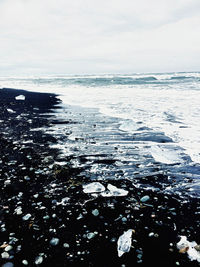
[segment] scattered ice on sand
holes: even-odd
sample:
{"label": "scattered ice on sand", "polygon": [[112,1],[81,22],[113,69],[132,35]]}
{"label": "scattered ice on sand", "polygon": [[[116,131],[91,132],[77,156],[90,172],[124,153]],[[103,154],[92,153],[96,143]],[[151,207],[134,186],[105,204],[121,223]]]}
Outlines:
{"label": "scattered ice on sand", "polygon": [[126,196],[128,193],[128,191],[117,187],[110,184],[107,185],[107,192],[106,189],[101,183],[97,182],[92,182],[92,183],[85,185],[83,185],[83,192],[86,193],[100,193],[100,195],[104,197],[121,196]]}
{"label": "scattered ice on sand", "polygon": [[121,257],[124,253],[129,252],[131,247],[132,241],[131,239],[132,237],[133,230],[131,229],[127,230],[129,231],[124,232],[124,234],[120,236],[117,242],[117,244],[118,256]]}
{"label": "scattered ice on sand", "polygon": [[200,252],[196,249],[197,245],[198,244],[194,241],[190,242],[188,241],[186,236],[180,236],[181,240],[177,243],[177,248],[178,248],[180,253],[187,253],[190,260],[192,261],[197,260],[200,264]]}

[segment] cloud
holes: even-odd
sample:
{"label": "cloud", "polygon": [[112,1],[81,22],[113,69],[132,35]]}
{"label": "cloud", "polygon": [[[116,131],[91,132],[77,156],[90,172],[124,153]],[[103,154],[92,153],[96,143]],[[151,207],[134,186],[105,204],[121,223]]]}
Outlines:
{"label": "cloud", "polygon": [[91,73],[104,72],[171,71],[194,70],[200,68],[196,58],[200,51],[200,38],[198,34],[200,23],[199,15],[200,9],[200,0],[179,0],[175,1],[169,0],[160,1],[156,0],[111,0],[107,1],[87,0],[78,0],[74,1],[64,0],[0,0],[0,7],[0,59],[0,69],[2,73],[18,74],[33,72],[37,74],[46,73],[82,73],[87,72]]}

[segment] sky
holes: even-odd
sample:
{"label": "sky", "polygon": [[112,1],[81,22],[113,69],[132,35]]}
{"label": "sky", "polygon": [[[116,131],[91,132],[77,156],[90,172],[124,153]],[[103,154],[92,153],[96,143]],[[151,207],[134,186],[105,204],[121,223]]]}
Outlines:
{"label": "sky", "polygon": [[200,0],[94,0],[0,0],[0,75],[33,75],[76,74],[119,73],[196,71],[200,71]]}

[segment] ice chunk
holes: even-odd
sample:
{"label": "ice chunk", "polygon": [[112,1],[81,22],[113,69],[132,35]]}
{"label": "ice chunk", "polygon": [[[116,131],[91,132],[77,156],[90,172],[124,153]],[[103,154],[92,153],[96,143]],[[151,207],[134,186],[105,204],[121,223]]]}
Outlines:
{"label": "ice chunk", "polygon": [[21,218],[25,221],[26,221],[30,219],[31,218],[31,214],[27,214]]}
{"label": "ice chunk", "polygon": [[25,100],[25,96],[23,95],[19,95],[14,98],[17,100]]}
{"label": "ice chunk", "polygon": [[131,229],[127,230],[129,231],[124,232],[124,234],[120,236],[117,242],[117,244],[118,256],[121,257],[124,253],[129,252],[131,247],[132,241],[132,236],[133,230]]}
{"label": "ice chunk", "polygon": [[129,121],[125,121],[121,122],[121,124],[119,128],[120,130],[129,132],[133,132],[137,131],[138,127],[138,125],[133,121],[127,120]]}
{"label": "ice chunk", "polygon": [[86,193],[97,193],[105,191],[105,188],[101,183],[97,182],[92,182],[92,183],[85,185],[83,185],[83,192]]}
{"label": "ice chunk", "polygon": [[17,113],[13,110],[8,108],[7,111],[10,113]]}
{"label": "ice chunk", "polygon": [[180,252],[185,253],[187,252],[188,256],[191,261],[197,260],[200,264],[200,252],[195,248],[197,245],[198,244],[194,241],[190,242],[188,241],[186,236],[181,236],[180,235],[181,239],[177,244],[177,248],[178,248]]}
{"label": "ice chunk", "polygon": [[63,206],[67,205],[70,199],[69,197],[66,197],[62,199],[61,202],[58,202],[57,205],[63,205]]}
{"label": "ice chunk", "polygon": [[105,197],[120,196],[126,196],[128,193],[128,191],[123,189],[117,188],[117,187],[110,184],[109,183],[107,187],[108,191],[106,192],[101,193],[102,196]]}
{"label": "ice chunk", "polygon": [[155,160],[155,161],[164,163],[165,164],[171,164],[182,163],[183,161],[181,157],[177,151],[175,151],[173,147],[166,147],[156,146],[152,146],[151,148],[151,152],[152,156]]}
{"label": "ice chunk", "polygon": [[59,239],[57,238],[52,238],[50,241],[50,245],[55,246],[57,246],[59,243]]}
{"label": "ice chunk", "polygon": [[40,265],[43,261],[43,257],[41,256],[37,256],[35,259],[35,263],[36,265]]}

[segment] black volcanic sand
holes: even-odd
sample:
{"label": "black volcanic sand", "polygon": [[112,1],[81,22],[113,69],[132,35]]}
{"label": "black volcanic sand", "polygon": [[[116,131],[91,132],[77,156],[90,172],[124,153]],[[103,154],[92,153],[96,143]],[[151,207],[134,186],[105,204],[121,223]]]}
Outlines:
{"label": "black volcanic sand", "polygon": [[[129,194],[124,197],[93,197],[83,192],[82,184],[90,182],[89,178],[81,177],[81,168],[73,168],[69,163],[70,158],[60,158],[59,150],[51,149],[49,145],[56,143],[56,139],[44,132],[41,127],[47,128],[54,124],[74,122],[56,120],[53,113],[59,103],[56,95],[28,92],[20,90],[2,89],[0,93],[0,175],[1,197],[0,226],[1,266],[107,266],[200,266],[197,261],[190,262],[186,254],[180,254],[176,247],[180,235],[185,235],[191,241],[195,240],[199,245],[200,208],[198,199],[164,194],[160,192],[144,191],[127,180],[109,181],[112,185],[128,190]],[[117,240],[127,229],[133,229],[134,233],[132,237],[132,249],[119,258],[117,254]],[[164,176],[150,177],[156,181],[166,179]],[[144,203],[139,200],[147,194],[150,199]],[[15,100],[17,95],[24,95],[26,100]],[[59,160],[67,163],[61,166],[54,163]],[[108,182],[101,182],[105,187]]]}

